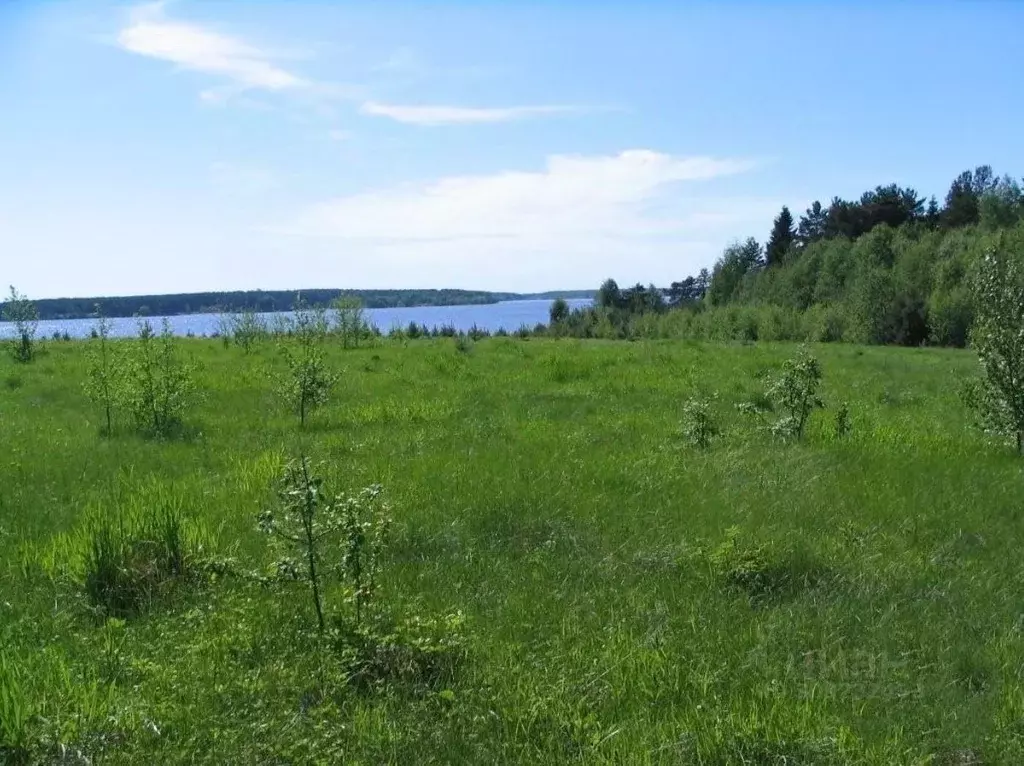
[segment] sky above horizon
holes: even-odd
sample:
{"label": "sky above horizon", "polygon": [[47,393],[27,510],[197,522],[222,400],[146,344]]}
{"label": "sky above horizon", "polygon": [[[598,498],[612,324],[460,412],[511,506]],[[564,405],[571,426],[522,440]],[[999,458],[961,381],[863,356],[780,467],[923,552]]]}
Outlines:
{"label": "sky above horizon", "polygon": [[621,284],[670,282],[710,266],[728,243],[751,235],[763,241],[783,203],[797,215],[813,200],[853,195],[890,181],[942,198],[956,173],[982,163],[1019,177],[1024,173],[1024,96],[1023,3],[597,2],[352,2],[177,0],[141,5],[80,0],[0,0],[0,280],[35,298],[247,289],[342,288],[460,288],[523,291],[592,288],[611,275]]}

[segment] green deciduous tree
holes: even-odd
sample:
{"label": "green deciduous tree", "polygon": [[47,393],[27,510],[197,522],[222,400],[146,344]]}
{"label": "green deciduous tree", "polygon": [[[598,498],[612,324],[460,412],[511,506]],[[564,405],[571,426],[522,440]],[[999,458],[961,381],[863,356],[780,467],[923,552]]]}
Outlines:
{"label": "green deciduous tree", "polygon": [[[1024,262],[1024,252],[1011,249],[1010,238],[1000,235],[986,250],[978,264],[972,280],[975,314],[975,319],[971,334],[972,345],[977,352],[982,371],[980,384],[971,400],[981,417],[982,424],[989,433],[1005,438],[1016,446],[1019,453],[1024,454]],[[1017,236],[1015,245],[1024,244],[1024,237]]]}
{"label": "green deciduous tree", "polygon": [[287,324],[287,337],[281,338],[280,351],[287,367],[287,373],[277,379],[277,387],[280,394],[299,416],[300,427],[304,427],[309,412],[327,401],[338,377],[327,365],[323,347],[329,330],[329,323],[323,310],[309,307],[298,301],[296,310]]}
{"label": "green deciduous tree", "polygon": [[139,430],[164,437],[175,432],[183,423],[184,414],[196,398],[196,363],[180,359],[177,340],[173,335],[168,320],[164,318],[161,333],[157,336],[148,320],[139,320],[138,339],[128,350],[124,363],[125,368],[123,381],[125,405]]}
{"label": "green deciduous tree", "polygon": [[35,340],[38,323],[38,313],[34,304],[24,295],[18,292],[14,286],[10,286],[9,297],[3,307],[2,316],[3,320],[12,323],[14,327],[14,337],[11,342],[10,347],[13,358],[17,361],[24,363],[32,361],[35,356],[36,348]]}

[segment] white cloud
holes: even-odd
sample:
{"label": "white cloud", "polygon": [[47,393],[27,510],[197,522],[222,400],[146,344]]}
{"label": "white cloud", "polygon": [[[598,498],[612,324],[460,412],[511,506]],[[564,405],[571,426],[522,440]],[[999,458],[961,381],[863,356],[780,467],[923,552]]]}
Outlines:
{"label": "white cloud", "polygon": [[711,208],[673,193],[678,182],[703,180],[747,171],[755,166],[750,160],[701,157],[675,157],[647,150],[631,150],[607,157],[552,156],[542,172],[508,172],[484,176],[447,177],[425,185],[409,185],[382,191],[361,193],[320,203],[302,214],[293,230],[312,235],[391,242],[474,240],[505,240],[531,243],[570,239],[597,239],[681,235],[724,223],[726,211]]}
{"label": "white cloud", "polygon": [[[132,13],[129,25],[119,31],[117,42],[123,49],[136,54],[171,62],[183,68],[222,77],[241,89],[253,88],[274,92],[302,89],[311,85],[308,81],[274,63],[269,53],[233,37],[193,24],[169,20],[162,14],[162,3],[138,8]],[[231,90],[206,90],[202,96],[208,100],[218,100]]]}
{"label": "white cloud", "polygon": [[426,126],[433,126],[459,124],[482,124],[514,121],[539,116],[580,111],[580,107],[560,105],[523,106],[499,108],[481,108],[435,105],[396,105],[370,101],[363,104],[359,110],[364,114],[388,118],[402,123]]}

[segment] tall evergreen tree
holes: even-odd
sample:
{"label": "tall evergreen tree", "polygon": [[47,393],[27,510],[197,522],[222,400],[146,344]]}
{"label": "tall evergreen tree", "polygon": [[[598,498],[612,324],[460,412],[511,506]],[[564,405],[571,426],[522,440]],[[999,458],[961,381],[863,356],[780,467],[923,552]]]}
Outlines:
{"label": "tall evergreen tree", "polygon": [[805,246],[824,237],[825,233],[828,213],[819,201],[815,201],[800,219],[797,234],[797,241],[801,246]]}
{"label": "tall evergreen tree", "polygon": [[796,236],[793,217],[787,206],[783,206],[779,215],[775,218],[772,231],[765,249],[765,260],[768,268],[781,263],[792,246]]}

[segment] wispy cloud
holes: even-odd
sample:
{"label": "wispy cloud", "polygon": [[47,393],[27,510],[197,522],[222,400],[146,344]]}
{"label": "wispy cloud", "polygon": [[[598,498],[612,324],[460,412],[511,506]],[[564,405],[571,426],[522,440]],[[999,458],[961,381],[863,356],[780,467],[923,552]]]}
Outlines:
{"label": "wispy cloud", "polygon": [[421,284],[466,283],[468,273],[480,284],[588,284],[612,274],[625,280],[667,280],[693,272],[710,262],[733,237],[767,221],[780,205],[780,200],[730,196],[710,196],[701,192],[700,182],[748,172],[761,164],[745,158],[680,157],[638,148],[608,156],[551,156],[538,171],[504,171],[488,175],[450,176],[423,183],[407,184],[325,200],[296,213],[288,222],[263,234],[308,238],[303,250],[323,252],[324,268],[338,259],[339,240],[352,263],[372,264],[373,278],[382,283],[399,273]]}
{"label": "wispy cloud", "polygon": [[722,219],[693,200],[676,199],[671,193],[676,182],[697,181],[744,172],[756,166],[752,160],[702,157],[675,157],[647,150],[629,150],[613,156],[552,156],[540,172],[507,172],[491,175],[446,177],[431,183],[347,196],[316,205],[301,216],[294,229],[307,234],[347,238],[395,241],[492,239],[499,238],[548,241],[566,238],[620,237],[677,234],[689,228],[722,224]]}
{"label": "wispy cloud", "polygon": [[581,107],[558,105],[520,106],[497,108],[482,108],[436,105],[402,105],[388,104],[371,101],[362,104],[360,110],[363,114],[388,118],[401,123],[425,126],[433,126],[463,124],[482,124],[508,122],[541,116],[582,111]]}
{"label": "wispy cloud", "polygon": [[[162,3],[138,7],[132,12],[129,24],[118,33],[117,42],[125,50],[136,54],[170,62],[182,68],[218,76],[243,89],[252,88],[275,92],[305,88],[311,85],[308,81],[273,62],[268,52],[234,37],[195,24],[169,20],[164,16]],[[223,90],[207,90],[208,94],[213,93],[222,94]]]}

